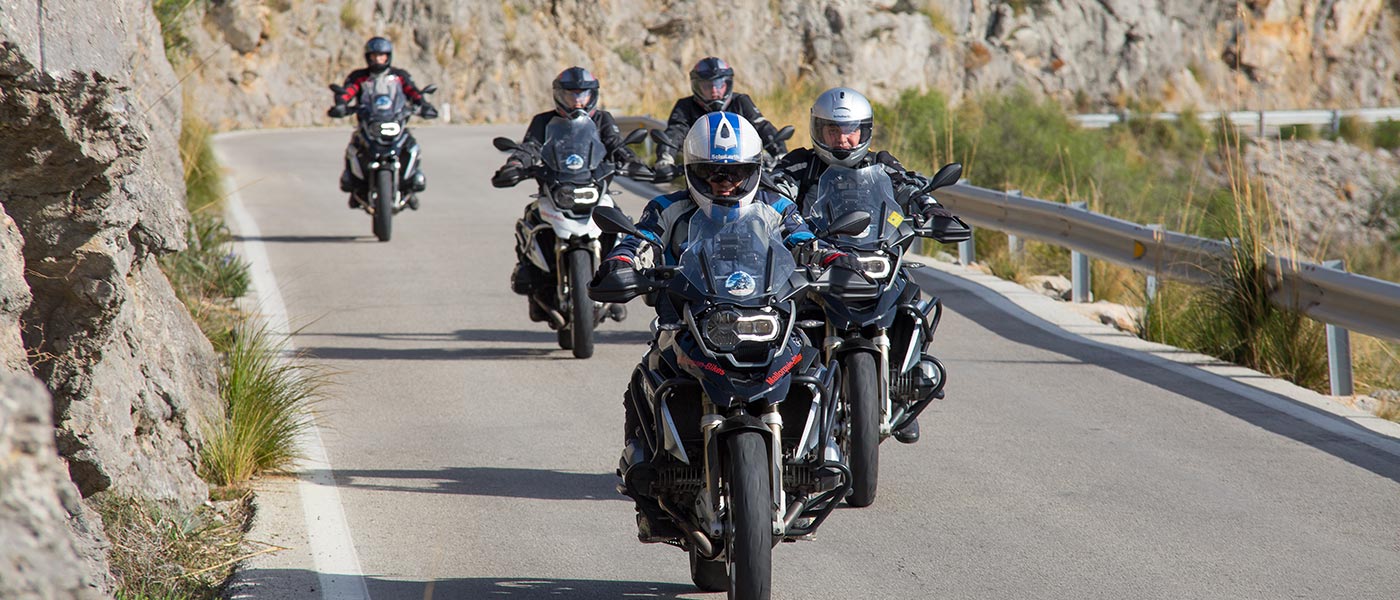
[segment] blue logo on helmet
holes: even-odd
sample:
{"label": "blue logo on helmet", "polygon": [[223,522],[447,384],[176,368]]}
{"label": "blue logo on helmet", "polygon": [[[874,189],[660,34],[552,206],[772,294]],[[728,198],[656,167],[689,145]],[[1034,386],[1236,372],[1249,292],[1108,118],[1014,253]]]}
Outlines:
{"label": "blue logo on helmet", "polygon": [[741,143],[739,136],[740,128],[737,115],[729,113],[710,113],[708,125],[710,130],[710,159],[717,162],[738,161],[741,157],[740,151]]}

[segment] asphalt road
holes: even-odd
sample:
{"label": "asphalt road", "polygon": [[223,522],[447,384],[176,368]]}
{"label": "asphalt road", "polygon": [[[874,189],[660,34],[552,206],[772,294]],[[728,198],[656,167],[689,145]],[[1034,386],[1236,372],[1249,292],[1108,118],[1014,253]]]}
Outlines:
{"label": "asphalt road", "polygon": [[[602,326],[595,357],[578,361],[556,346],[554,333],[527,318],[525,302],[507,288],[513,260],[512,224],[527,203],[528,186],[496,191],[487,181],[503,157],[489,145],[493,135],[519,136],[524,127],[420,127],[429,185],[420,211],[398,215],[392,243],[374,242],[367,214],[348,210],[336,183],[348,130],[297,130],[222,137],[217,144],[269,257],[300,349],[339,373],[318,421],[366,591],[375,600],[435,598],[715,598],[692,588],[682,551],[636,542],[631,502],[614,491],[624,382],[647,341],[648,308],[636,302],[627,322]],[[774,552],[774,598],[1397,598],[1400,591],[1400,459],[1134,356],[1045,333],[978,297],[949,276],[934,273],[926,285],[939,289],[948,309],[934,347],[950,369],[947,399],[925,413],[921,443],[883,445],[881,495],[869,509],[838,509],[813,541],[781,545]],[[311,582],[302,591],[316,591],[316,566],[251,568],[254,580]],[[629,193],[618,200],[635,217],[644,199]],[[315,526],[288,522],[288,532]]]}

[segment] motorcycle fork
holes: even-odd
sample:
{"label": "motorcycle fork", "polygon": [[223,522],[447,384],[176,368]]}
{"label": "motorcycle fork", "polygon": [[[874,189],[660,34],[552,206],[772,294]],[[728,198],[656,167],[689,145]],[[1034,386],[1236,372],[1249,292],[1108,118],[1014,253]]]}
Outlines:
{"label": "motorcycle fork", "polygon": [[[879,373],[878,391],[881,404],[881,420],[880,429],[882,438],[890,435],[892,431],[892,408],[890,368],[890,361],[889,357],[891,344],[886,329],[875,329],[874,336],[870,338],[877,348],[879,353],[877,369]],[[829,360],[835,356],[835,352],[844,342],[840,332],[834,331],[832,327],[828,322],[827,329],[827,335],[824,341],[825,356]]]}
{"label": "motorcycle fork", "polygon": [[556,235],[555,254],[555,261],[557,306],[561,307],[561,312],[567,315],[571,313],[572,308],[571,303],[570,286],[579,283],[568,281],[568,270],[565,260],[566,255],[573,250],[583,248],[589,251],[592,258],[591,264],[595,266],[599,264],[600,254],[600,245],[598,240],[590,239],[585,242],[572,242],[559,240]]}
{"label": "motorcycle fork", "polygon": [[[704,459],[703,470],[706,483],[705,493],[697,496],[698,512],[705,516],[712,538],[723,535],[723,523],[718,516],[725,507],[719,485],[720,465],[720,454],[719,441],[714,436],[714,432],[724,421],[724,417],[716,413],[715,406],[706,398],[701,406],[705,414],[701,419],[704,448]],[[781,436],[783,424],[777,405],[773,404],[766,407],[760,418],[773,435],[769,447],[769,464],[772,495],[772,528],[774,535],[781,535],[785,530],[786,496],[783,486],[783,469]]]}

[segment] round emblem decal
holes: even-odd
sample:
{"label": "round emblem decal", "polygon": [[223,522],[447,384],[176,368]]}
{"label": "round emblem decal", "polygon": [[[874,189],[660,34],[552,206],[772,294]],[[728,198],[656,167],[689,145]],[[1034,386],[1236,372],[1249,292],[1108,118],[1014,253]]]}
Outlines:
{"label": "round emblem decal", "polygon": [[565,160],[565,167],[570,170],[578,170],[582,169],[584,165],[584,161],[582,157],[576,154],[569,154]]}
{"label": "round emblem decal", "polygon": [[754,292],[756,288],[755,279],[747,273],[740,271],[736,271],[728,277],[725,283],[725,287],[728,293],[733,296],[740,297],[748,296]]}

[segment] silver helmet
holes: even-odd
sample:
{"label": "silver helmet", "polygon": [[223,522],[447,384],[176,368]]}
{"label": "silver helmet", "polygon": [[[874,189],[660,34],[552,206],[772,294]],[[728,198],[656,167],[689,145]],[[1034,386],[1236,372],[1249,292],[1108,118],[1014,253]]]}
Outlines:
{"label": "silver helmet", "polygon": [[[852,167],[859,163],[867,153],[872,136],[873,122],[873,110],[868,100],[860,93],[845,87],[838,87],[823,92],[814,103],[811,109],[810,133],[816,152],[821,159],[829,164]],[[858,139],[852,135],[859,132]]]}

